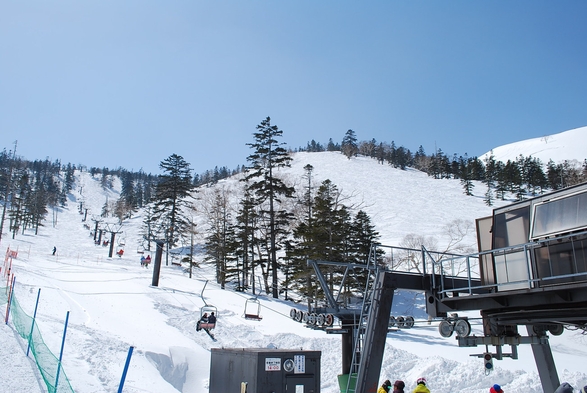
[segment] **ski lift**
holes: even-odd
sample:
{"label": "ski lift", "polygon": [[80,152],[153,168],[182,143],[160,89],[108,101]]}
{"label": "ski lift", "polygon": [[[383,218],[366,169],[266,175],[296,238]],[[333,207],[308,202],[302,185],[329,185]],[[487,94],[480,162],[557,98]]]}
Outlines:
{"label": "ski lift", "polygon": [[[209,315],[214,314],[214,316],[217,316],[217,307],[216,307],[212,305],[207,305],[207,304],[201,308],[200,311],[200,320],[201,322],[204,317],[205,314],[209,319]],[[213,329],[215,326],[215,322],[211,323],[207,321],[200,324],[200,327],[204,329],[206,328],[209,329]],[[206,327],[203,325],[207,325]]]}
{"label": "ski lift", "polygon": [[[200,318],[196,325],[196,331],[203,330],[215,341],[217,340],[214,337],[210,332],[210,330],[214,329],[216,324],[215,319],[217,315],[217,309],[215,306],[207,304],[204,298],[203,294],[208,282],[207,280],[202,289],[201,296],[204,302],[204,306],[200,310]],[[209,319],[212,314],[214,315],[214,321],[209,321]]]}
{"label": "ski lift", "polygon": [[261,321],[262,320],[262,316],[260,314],[261,305],[259,301],[255,296],[254,298],[250,298],[246,300],[245,305],[244,317],[245,319]]}
{"label": "ski lift", "polygon": [[217,314],[217,307],[207,304],[201,308],[200,313],[200,318],[196,325],[196,331],[204,330],[210,337],[213,341],[217,341],[214,336],[210,331],[215,328],[216,323],[214,319],[214,321],[209,321],[210,316],[214,315],[215,318]]}
{"label": "ski lift", "polygon": [[119,238],[118,245],[118,246],[123,247],[125,246],[125,238],[121,238],[120,240]]}
{"label": "ski lift", "polygon": [[137,248],[137,253],[140,254],[144,254],[144,249],[142,245],[139,245]]}

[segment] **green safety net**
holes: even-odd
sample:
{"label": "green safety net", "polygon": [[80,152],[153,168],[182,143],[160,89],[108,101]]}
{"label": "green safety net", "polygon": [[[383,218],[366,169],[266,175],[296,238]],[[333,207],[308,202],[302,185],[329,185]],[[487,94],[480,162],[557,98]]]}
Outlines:
{"label": "green safety net", "polygon": [[[30,346],[30,350],[32,354],[49,393],[75,393],[63,369],[62,364],[60,368],[59,358],[54,355],[47,346],[44,341],[36,323],[33,327],[33,318],[24,312],[13,292],[10,307],[10,318],[16,330],[22,338],[26,340]],[[8,303],[8,288],[0,288],[0,305]],[[56,376],[59,371],[59,377]]]}

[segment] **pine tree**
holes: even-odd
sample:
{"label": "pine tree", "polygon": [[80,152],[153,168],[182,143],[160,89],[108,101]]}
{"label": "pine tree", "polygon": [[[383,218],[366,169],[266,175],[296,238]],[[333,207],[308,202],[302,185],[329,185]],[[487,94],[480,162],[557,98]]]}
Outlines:
{"label": "pine tree", "polygon": [[430,163],[430,159],[427,155],[426,157],[425,151],[422,145],[420,145],[417,152],[415,153],[414,158],[414,165],[415,169],[425,172],[428,172]]}
{"label": "pine tree", "polygon": [[341,150],[344,155],[349,159],[357,154],[359,150],[357,144],[357,140],[354,130],[349,129],[345,134],[341,144]]}
{"label": "pine tree", "polygon": [[74,173],[75,175],[75,166],[71,165],[71,163],[68,163],[65,172],[65,192],[68,193],[72,191],[75,180]]}
{"label": "pine tree", "polygon": [[379,238],[379,234],[375,229],[368,214],[361,209],[355,216],[351,228],[352,232],[351,239],[353,246],[352,260],[357,261],[355,262],[367,264],[372,244],[377,242]]}
{"label": "pine tree", "polygon": [[39,171],[35,175],[35,180],[33,190],[33,197],[30,208],[32,215],[32,224],[35,229],[35,235],[37,235],[39,227],[44,225],[42,223],[45,217],[48,212],[47,207],[47,197],[44,183],[42,182]]}
{"label": "pine tree", "polygon": [[190,164],[185,161],[184,158],[176,154],[173,154],[160,163],[160,167],[164,173],[159,176],[159,181],[155,190],[153,212],[153,222],[157,224],[156,232],[165,239],[168,247],[174,246],[179,240],[183,233],[188,233],[190,223],[187,215],[191,207],[188,201],[194,188],[191,182],[191,173]]}
{"label": "pine tree", "polygon": [[547,163],[547,177],[549,185],[553,190],[557,190],[563,188],[564,186],[562,168],[560,165],[556,165],[552,159]]}
{"label": "pine tree", "polygon": [[269,116],[257,126],[257,131],[253,134],[256,142],[246,144],[254,149],[254,153],[247,157],[247,161],[250,163],[244,181],[251,181],[248,187],[256,197],[256,204],[260,206],[267,202],[267,206],[259,212],[268,218],[269,234],[269,259],[272,275],[272,296],[278,299],[278,271],[277,250],[279,246],[277,242],[280,225],[284,225],[287,220],[287,213],[282,210],[278,210],[278,206],[281,202],[281,197],[291,198],[294,192],[293,188],[286,185],[275,173],[278,168],[289,167],[292,159],[284,147],[284,143],[279,143],[277,139],[282,137],[283,131],[279,130],[277,126],[271,125]]}
{"label": "pine tree", "polygon": [[341,149],[339,144],[335,144],[332,139],[333,138],[329,138],[329,141],[327,145],[327,151],[331,152],[334,151],[340,151]]}
{"label": "pine tree", "polygon": [[494,201],[493,194],[493,188],[494,188],[497,175],[497,164],[494,156],[492,151],[489,156],[485,160],[485,176],[484,180],[483,180],[487,187],[487,189],[484,198],[485,205],[492,206]]}
{"label": "pine tree", "polygon": [[31,188],[29,182],[29,178],[28,171],[24,168],[16,173],[15,191],[11,201],[11,208],[9,213],[10,223],[9,229],[12,231],[12,238],[14,239],[16,234],[23,225],[26,215],[26,209],[25,202],[31,192]]}
{"label": "pine tree", "polygon": [[380,143],[377,148],[376,151],[376,157],[379,164],[384,164],[386,153],[385,145],[382,143]]}

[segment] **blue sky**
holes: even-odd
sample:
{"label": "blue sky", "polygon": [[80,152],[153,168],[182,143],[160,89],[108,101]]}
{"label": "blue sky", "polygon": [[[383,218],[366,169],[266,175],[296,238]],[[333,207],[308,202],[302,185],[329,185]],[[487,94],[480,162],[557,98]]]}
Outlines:
{"label": "blue sky", "polygon": [[65,163],[127,168],[159,174],[159,162],[175,152],[185,158],[197,174],[220,165],[232,168],[246,163],[256,126],[267,116],[284,132],[282,140],[291,148],[303,146],[311,139],[326,144],[330,138],[339,143],[348,129],[353,129],[359,140],[391,141],[415,151],[421,143],[429,155],[437,147],[449,154],[481,155],[497,145],[552,134],[587,125],[587,4],[586,0],[552,1],[304,1],[197,1],[37,1],[3,0],[0,6],[0,148],[12,149],[18,139],[18,153],[28,159],[60,159]]}

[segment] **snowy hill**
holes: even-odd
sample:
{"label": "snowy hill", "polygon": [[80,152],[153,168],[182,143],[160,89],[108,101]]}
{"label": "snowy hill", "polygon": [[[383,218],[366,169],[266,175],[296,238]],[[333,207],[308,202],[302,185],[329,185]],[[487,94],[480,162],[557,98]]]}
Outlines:
{"label": "snowy hill", "polygon": [[531,156],[540,159],[544,165],[551,159],[557,164],[566,160],[576,160],[581,164],[587,157],[587,126],[563,132],[513,143],[497,147],[479,158],[483,160],[492,153],[497,161],[507,162],[507,160],[515,160],[521,155],[525,157]]}
{"label": "snowy hill", "polygon": [[[66,314],[70,312],[62,366],[77,393],[112,392],[118,388],[129,346],[135,347],[123,392],[192,393],[207,392],[210,362],[210,347],[243,347],[321,350],[321,393],[339,393],[336,376],[341,372],[341,337],[306,328],[289,317],[290,309],[299,305],[260,295],[262,321],[243,319],[244,306],[251,295],[222,289],[214,283],[212,271],[196,268],[192,279],[178,266],[162,266],[159,286],[152,286],[152,268],[141,268],[139,261],[141,213],[126,221],[121,229],[125,255],[108,259],[108,248],[95,245],[86,224],[93,228],[92,216],[99,213],[106,199],[117,199],[117,191],[104,191],[97,180],[85,173],[77,173],[77,181],[66,208],[56,212],[56,226],[48,222],[38,236],[27,233],[14,239],[3,237],[1,245],[18,251],[18,257],[12,261],[16,277],[15,296],[25,311],[32,315],[37,295],[41,289],[37,323],[45,341],[54,354],[59,354]],[[293,184],[303,184],[304,166],[310,163],[314,168],[313,176],[316,183],[328,178],[343,192],[345,204],[364,209],[372,218],[383,244],[396,245],[409,233],[436,237],[441,245],[445,240],[446,225],[457,219],[471,222],[492,212],[482,201],[483,185],[473,190],[476,196],[466,197],[458,180],[435,180],[415,170],[400,171],[367,158],[348,159],[340,153],[296,153],[291,167],[282,172]],[[433,392],[456,392],[485,393],[494,382],[503,385],[505,392],[542,392],[530,347],[520,346],[518,360],[507,359],[496,363],[496,371],[485,376],[482,359],[469,356],[484,349],[458,348],[455,340],[440,338],[435,321],[428,325],[421,300],[410,311],[416,318],[415,328],[388,334],[381,379],[404,379],[407,391],[413,389],[417,378],[425,375]],[[25,357],[26,343],[14,333],[11,321],[0,329],[0,341],[4,347],[0,359],[0,374],[4,391],[44,392],[32,361]],[[584,360],[587,355],[587,337],[575,331],[566,331],[562,336],[552,337],[551,343],[560,378],[576,386],[587,385]],[[206,303],[218,309],[218,325],[213,332],[218,341],[214,342],[204,333],[195,331],[195,323]],[[404,292],[394,297],[393,314],[403,315],[416,298]],[[87,223],[83,223],[77,207],[81,199],[90,210]],[[216,185],[230,190],[239,187],[236,179],[227,179]],[[464,242],[474,244],[475,236],[470,232]],[[57,255],[51,255],[52,246],[57,246]],[[474,331],[480,333],[480,326],[473,324]],[[212,190],[201,190],[201,197]]]}

